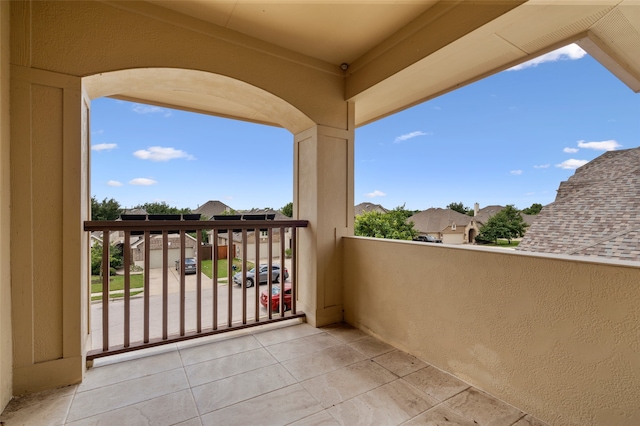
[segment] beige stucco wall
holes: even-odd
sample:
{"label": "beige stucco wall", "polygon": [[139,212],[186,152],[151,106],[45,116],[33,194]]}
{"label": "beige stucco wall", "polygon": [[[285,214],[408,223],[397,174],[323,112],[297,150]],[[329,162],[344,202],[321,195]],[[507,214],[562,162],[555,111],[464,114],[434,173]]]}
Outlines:
{"label": "beige stucco wall", "polygon": [[6,236],[0,240],[0,413],[12,396],[12,341],[11,318],[10,246],[10,220],[10,164],[9,89],[10,85],[9,40],[10,6],[8,2],[0,2],[0,235]]}
{"label": "beige stucco wall", "polygon": [[[137,5],[132,2],[121,2],[120,7],[94,1],[52,2],[37,1],[21,6],[15,6],[13,10],[26,9],[31,22],[30,33],[23,33],[13,41],[12,63],[82,77],[118,70],[161,67],[212,72],[256,86],[278,97],[302,111],[316,123],[347,129],[347,105],[344,99],[344,81],[341,72],[328,72],[311,59],[298,54],[294,55],[232,31],[185,16],[177,20],[169,16],[169,12],[150,5]],[[142,7],[139,13],[131,13],[126,7]]]}
{"label": "beige stucco wall", "polygon": [[346,321],[420,358],[553,425],[640,425],[640,267],[616,262],[601,263],[588,259],[522,255],[509,250],[439,245],[352,237],[344,239],[344,305]]}

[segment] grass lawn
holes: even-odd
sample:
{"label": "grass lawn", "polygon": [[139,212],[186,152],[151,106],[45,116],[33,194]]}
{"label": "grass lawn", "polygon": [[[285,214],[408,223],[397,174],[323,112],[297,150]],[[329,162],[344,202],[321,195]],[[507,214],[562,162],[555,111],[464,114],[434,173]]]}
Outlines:
{"label": "grass lawn", "polygon": [[508,241],[509,240],[499,239],[498,238],[497,244],[492,244],[493,246],[515,247],[519,245],[519,241],[516,241],[512,240],[510,245]]}
{"label": "grass lawn", "polygon": [[[119,290],[124,290],[124,276],[111,276],[110,279],[110,291]],[[131,288],[141,288],[144,286],[143,275],[141,274],[131,274],[130,277],[130,284]],[[91,292],[94,293],[102,292],[102,282],[100,276],[91,276]]]}
{"label": "grass lawn", "polygon": [[[227,278],[227,270],[228,264],[227,259],[218,259],[218,278]],[[202,271],[207,277],[212,278],[213,273],[212,270],[212,260],[203,260],[201,263],[201,267]],[[237,258],[233,260],[233,265],[236,265],[237,269],[237,272],[241,271],[242,265],[242,260]],[[249,270],[255,266],[252,262],[247,262],[247,269]]]}
{"label": "grass lawn", "polygon": [[[123,298],[124,297],[124,293],[117,293],[115,294],[111,294],[109,295],[109,299]],[[102,300],[102,295],[91,296],[91,301]],[[132,297],[141,293],[143,293],[143,291],[132,291],[131,290],[130,295]]]}
{"label": "grass lawn", "polygon": [[[119,275],[110,277],[110,291],[124,290],[124,276]],[[132,289],[137,288],[142,288],[144,285],[144,279],[143,274],[132,274],[130,277],[130,284]],[[102,282],[100,276],[91,276],[91,293],[97,293],[102,292]],[[218,262],[218,278],[227,278],[227,259],[220,259]],[[204,260],[201,265],[203,273],[212,279],[212,260]],[[242,260],[238,259],[234,259],[233,264],[237,266],[237,271],[241,271],[242,264]],[[254,267],[253,262],[247,262],[247,266],[248,270]]]}

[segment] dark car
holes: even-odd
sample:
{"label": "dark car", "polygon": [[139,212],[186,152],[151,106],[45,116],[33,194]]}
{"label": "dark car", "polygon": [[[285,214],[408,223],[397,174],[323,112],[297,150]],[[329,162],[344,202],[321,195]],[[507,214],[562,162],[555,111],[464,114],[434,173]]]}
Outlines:
{"label": "dark car", "polygon": [[425,242],[430,243],[442,243],[442,239],[438,239],[430,235],[422,236],[422,235],[414,238],[413,241]]}
{"label": "dark car", "polygon": [[[272,311],[279,311],[280,301],[280,286],[274,286],[272,287],[271,308]],[[285,310],[291,310],[291,304],[292,288],[290,284],[285,284],[284,302]],[[267,292],[263,291],[261,294],[261,303],[263,307],[267,308],[269,301]]]}
{"label": "dark car", "polygon": [[[268,264],[260,264],[259,267],[259,284],[267,284],[268,268]],[[246,287],[252,287],[255,282],[255,276],[256,272],[255,268],[253,268],[247,272],[246,277]],[[281,273],[279,265],[273,263],[271,274],[272,282],[279,282]],[[238,272],[233,276],[233,280],[234,284],[238,285],[242,285],[242,272]],[[288,271],[285,267],[284,272],[284,281],[289,277]]]}
{"label": "dark car", "polygon": [[[196,259],[194,258],[186,258],[184,261],[185,266],[184,271],[185,269],[185,275],[188,274],[193,274],[197,273]],[[175,263],[175,267],[176,271],[180,271],[180,262],[177,260]]]}

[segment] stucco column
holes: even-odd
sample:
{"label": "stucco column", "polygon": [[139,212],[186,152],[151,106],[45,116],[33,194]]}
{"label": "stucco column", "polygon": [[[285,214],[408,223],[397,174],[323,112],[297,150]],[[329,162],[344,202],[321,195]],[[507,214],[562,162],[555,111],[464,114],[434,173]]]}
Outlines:
{"label": "stucco column", "polygon": [[0,234],[5,237],[0,240],[0,410],[1,412],[12,397],[12,367],[13,363],[12,350],[11,315],[10,246],[10,197],[10,131],[9,123],[10,117],[9,108],[10,80],[9,76],[10,68],[10,35],[9,31],[10,19],[10,2],[0,2]]}
{"label": "stucco column", "polygon": [[342,236],[353,235],[354,142],[353,105],[349,105],[349,129],[339,129],[322,126],[315,126],[295,136],[294,161],[294,217],[309,220],[309,227],[300,231],[298,253],[298,309],[306,313],[308,322],[312,325],[320,326],[343,320],[343,269]]}
{"label": "stucco column", "polygon": [[81,382],[84,371],[85,342],[88,336],[88,234],[83,231],[83,221],[87,219],[89,210],[88,103],[82,99],[81,78],[14,65],[11,69],[11,263],[13,345],[13,391],[15,395]]}

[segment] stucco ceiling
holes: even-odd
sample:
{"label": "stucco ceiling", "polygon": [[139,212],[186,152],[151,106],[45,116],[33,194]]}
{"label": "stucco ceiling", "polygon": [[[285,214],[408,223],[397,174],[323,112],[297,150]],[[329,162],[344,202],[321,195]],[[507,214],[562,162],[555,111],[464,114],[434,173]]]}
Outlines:
{"label": "stucco ceiling", "polygon": [[[375,0],[292,0],[270,1],[148,0],[150,4],[176,16],[195,18],[295,53],[311,66],[344,75],[345,81],[345,98],[356,103],[356,125],[365,124],[429,99],[567,44],[576,42],[623,80],[633,91],[640,92],[640,0],[600,0],[596,1],[562,0],[486,0],[482,1],[422,0],[403,1]],[[206,112],[206,100],[193,98],[194,106],[188,98],[169,98],[156,92],[153,102]],[[340,64],[349,64],[346,72],[340,69]],[[135,99],[137,94],[131,93],[128,97]],[[257,120],[239,115],[242,119]]]}

